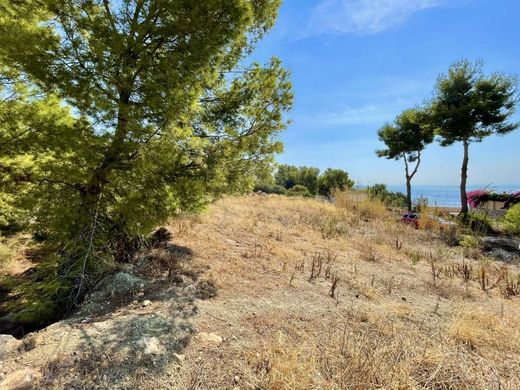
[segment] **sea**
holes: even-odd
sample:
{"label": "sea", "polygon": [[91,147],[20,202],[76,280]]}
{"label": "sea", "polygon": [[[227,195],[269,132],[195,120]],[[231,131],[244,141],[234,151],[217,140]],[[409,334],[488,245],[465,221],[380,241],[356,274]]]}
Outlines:
{"label": "sea", "polygon": [[[450,207],[460,207],[460,194],[458,185],[412,185],[412,196],[415,201],[420,198],[427,198],[429,206]],[[467,185],[467,192],[481,189],[501,193],[505,192],[508,193],[520,191],[520,184],[515,185]],[[404,184],[402,185],[387,185],[388,189],[392,191],[397,191],[406,194],[406,188]]]}

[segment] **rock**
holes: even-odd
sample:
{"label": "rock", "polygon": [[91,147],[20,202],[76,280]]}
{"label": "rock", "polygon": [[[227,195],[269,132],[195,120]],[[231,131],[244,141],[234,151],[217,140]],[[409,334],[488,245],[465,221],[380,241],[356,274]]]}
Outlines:
{"label": "rock", "polygon": [[233,380],[235,384],[238,384],[240,380],[240,377],[237,375],[236,375]]}
{"label": "rock", "polygon": [[501,248],[494,248],[488,252],[489,255],[494,258],[501,261],[508,262],[513,262],[519,260],[520,260],[520,256],[514,253]]}
{"label": "rock", "polygon": [[36,383],[37,379],[41,376],[39,372],[32,369],[23,369],[11,373],[6,376],[0,383],[0,389],[5,390],[29,390],[34,388]]}
{"label": "rock", "polygon": [[146,307],[151,305],[151,301],[149,300],[144,300],[142,304],[142,307]]}
{"label": "rock", "polygon": [[220,345],[223,341],[222,337],[214,333],[201,332],[196,334],[195,338],[204,344]]}
{"label": "rock", "polygon": [[18,352],[21,347],[22,347],[23,343],[22,341],[18,340],[12,336],[10,335],[0,334],[0,360],[11,353]]}
{"label": "rock", "polygon": [[520,252],[520,241],[511,238],[501,237],[495,237],[487,236],[482,238],[481,242],[484,249],[489,251],[497,248],[501,248],[508,251],[516,252]]}
{"label": "rock", "polygon": [[172,355],[175,361],[179,364],[184,364],[185,360],[185,356],[181,354],[173,353],[173,355]]}
{"label": "rock", "polygon": [[41,343],[42,336],[37,334],[32,334],[34,335],[29,335],[23,339],[22,340],[22,345],[20,345],[19,350],[20,351],[29,351],[35,348],[36,348],[37,345]]}
{"label": "rock", "polygon": [[120,272],[113,275],[110,275],[101,280],[95,288],[93,293],[90,295],[89,300],[93,302],[99,302],[111,299],[116,296],[125,296],[132,295],[138,291],[144,283],[143,279],[127,273]]}
{"label": "rock", "polygon": [[159,355],[165,353],[165,348],[157,337],[144,336],[138,340],[137,344],[144,349],[143,352],[146,355]]}

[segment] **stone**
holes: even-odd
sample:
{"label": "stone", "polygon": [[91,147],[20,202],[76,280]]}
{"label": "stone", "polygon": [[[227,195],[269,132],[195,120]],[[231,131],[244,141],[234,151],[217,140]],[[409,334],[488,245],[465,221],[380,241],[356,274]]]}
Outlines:
{"label": "stone", "polygon": [[181,354],[173,353],[173,355],[172,355],[175,361],[179,364],[184,364],[185,360],[185,356]]}
{"label": "stone", "polygon": [[144,336],[138,340],[137,343],[143,350],[144,355],[159,355],[165,353],[165,348],[157,337]]}
{"label": "stone", "polygon": [[494,248],[488,252],[489,255],[494,258],[501,261],[508,262],[513,262],[517,260],[520,260],[520,255],[518,255],[514,253],[501,248]]}
{"label": "stone", "polygon": [[141,285],[144,284],[144,280],[136,276],[124,272],[120,272],[113,275],[110,275],[102,279],[96,286],[93,293],[88,298],[89,302],[98,304],[107,301],[111,301],[113,297],[134,296],[139,290]]}
{"label": "stone", "polygon": [[30,390],[34,388],[36,383],[38,379],[41,375],[38,371],[31,369],[23,369],[21,370],[15,371],[5,377],[0,383],[0,389],[5,390]]}
{"label": "stone", "polygon": [[142,304],[142,307],[146,307],[151,305],[151,301],[149,300],[144,300]]}
{"label": "stone", "polygon": [[6,356],[12,353],[20,351],[18,350],[23,346],[23,342],[17,339],[10,335],[0,334],[0,359],[2,359]]}
{"label": "stone", "polygon": [[201,332],[196,334],[195,338],[203,344],[219,345],[223,342],[223,338],[220,336],[214,333]]}
{"label": "stone", "polygon": [[503,237],[495,237],[487,236],[482,238],[481,243],[485,250],[492,250],[496,248],[501,248],[507,250],[507,251],[520,252],[520,241],[511,238]]}

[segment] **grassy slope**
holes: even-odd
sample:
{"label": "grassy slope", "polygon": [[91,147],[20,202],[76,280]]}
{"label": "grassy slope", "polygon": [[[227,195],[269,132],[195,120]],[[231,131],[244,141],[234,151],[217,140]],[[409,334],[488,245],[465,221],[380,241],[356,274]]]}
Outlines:
{"label": "grassy slope", "polygon": [[[193,249],[197,263],[209,267],[209,273],[220,288],[219,297],[202,303],[197,325],[200,331],[215,332],[228,340],[219,347],[209,350],[194,343],[187,349],[187,363],[180,376],[193,388],[233,388],[233,378],[238,379],[239,388],[301,389],[318,388],[500,388],[520,388],[520,298],[505,299],[500,291],[504,281],[490,289],[503,270],[487,259],[465,259],[462,248],[449,248],[431,232],[413,230],[397,223],[377,205],[364,204],[351,211],[315,201],[272,196],[250,196],[221,200],[201,219],[177,221],[172,225],[177,242]],[[324,277],[325,264],[320,276],[310,281],[312,259],[317,256],[333,260],[331,273],[340,277],[336,300],[329,296],[331,280]],[[488,291],[483,291],[477,280],[484,271],[488,280]],[[464,280],[463,262],[469,266],[472,280]],[[518,267],[509,266],[509,275],[518,273]]]}
{"label": "grassy slope", "polygon": [[[195,302],[195,307],[174,297],[187,293],[182,287],[172,287],[171,299],[155,299],[153,292],[146,292],[153,304],[145,308],[130,304],[88,323],[56,324],[38,333],[41,341],[35,349],[3,362],[8,370],[34,366],[42,372],[45,388],[66,388],[74,376],[75,388],[190,389],[267,389],[468,388],[520,388],[520,297],[503,298],[504,279],[491,288],[502,271],[499,264],[490,262],[473,251],[448,247],[430,231],[416,231],[396,222],[379,204],[362,199],[355,206],[346,199],[341,200],[342,208],[312,200],[253,195],[239,198],[226,198],[216,203],[202,216],[178,220],[171,223],[174,243],[192,249],[194,253],[189,267],[205,271],[204,278],[212,278],[219,289],[218,296],[210,300]],[[133,344],[124,337],[153,318],[190,323],[200,332],[215,333],[223,337],[224,343],[212,343],[195,336],[181,352],[184,356],[182,365],[172,355],[160,364],[128,348]],[[316,266],[318,257],[323,261],[320,275],[310,280],[313,258]],[[335,298],[329,297],[332,275],[339,277]],[[484,292],[477,280],[484,270],[489,290]],[[124,382],[114,382],[112,375],[122,372],[126,366]],[[518,266],[508,265],[509,276],[520,273]],[[86,350],[92,350],[93,358],[77,359]],[[176,334],[162,334],[158,337],[165,343]],[[463,280],[464,270],[468,270],[469,280]]]}

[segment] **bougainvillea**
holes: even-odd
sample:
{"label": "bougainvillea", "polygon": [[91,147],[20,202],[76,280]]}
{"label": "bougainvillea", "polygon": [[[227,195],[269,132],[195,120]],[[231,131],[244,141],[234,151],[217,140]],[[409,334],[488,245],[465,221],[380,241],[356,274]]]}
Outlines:
{"label": "bougainvillea", "polygon": [[483,190],[475,190],[467,193],[468,203],[471,208],[476,208],[482,204],[488,201],[497,201],[504,202],[504,208],[506,209],[520,202],[520,192],[510,193],[499,193],[491,192]]}

